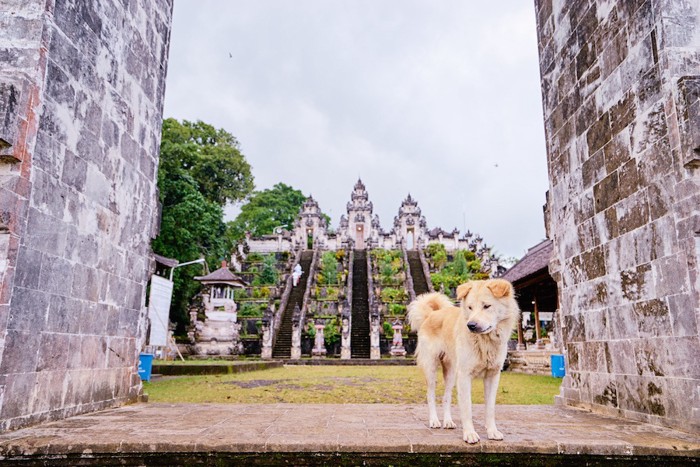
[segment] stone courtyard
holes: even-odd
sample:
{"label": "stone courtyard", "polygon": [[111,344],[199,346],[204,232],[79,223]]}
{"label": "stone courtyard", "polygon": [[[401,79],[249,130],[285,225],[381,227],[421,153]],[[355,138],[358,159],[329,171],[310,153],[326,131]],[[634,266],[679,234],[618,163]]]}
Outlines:
{"label": "stone courtyard", "polygon": [[[536,465],[624,463],[628,464],[687,465],[696,463],[700,454],[700,437],[623,419],[596,415],[581,410],[548,406],[501,406],[497,409],[499,426],[506,438],[501,442],[483,440],[474,446],[462,442],[460,426],[456,430],[429,429],[425,405],[379,404],[270,404],[266,405],[168,404],[147,403],[108,410],[0,435],[0,459],[9,464],[29,465],[49,461],[54,465],[161,465],[227,462],[245,462],[250,465],[373,465],[458,464],[475,465],[489,462],[504,465]],[[474,415],[478,433],[485,438],[484,428],[478,425],[483,418],[483,405],[475,405]]]}

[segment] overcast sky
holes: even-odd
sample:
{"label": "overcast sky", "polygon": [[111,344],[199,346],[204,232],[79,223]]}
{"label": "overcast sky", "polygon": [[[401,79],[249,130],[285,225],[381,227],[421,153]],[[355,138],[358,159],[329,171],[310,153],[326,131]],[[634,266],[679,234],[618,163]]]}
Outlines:
{"label": "overcast sky", "polygon": [[418,201],[429,227],[477,231],[499,254],[518,257],[544,237],[542,208],[548,188],[533,0],[502,0],[495,2],[456,0],[176,0],[165,101],[165,117],[204,121],[235,134],[253,170],[257,190],[283,182],[314,196],[336,227],[358,177],[362,178],[384,229],[389,230],[402,200],[410,193]]}

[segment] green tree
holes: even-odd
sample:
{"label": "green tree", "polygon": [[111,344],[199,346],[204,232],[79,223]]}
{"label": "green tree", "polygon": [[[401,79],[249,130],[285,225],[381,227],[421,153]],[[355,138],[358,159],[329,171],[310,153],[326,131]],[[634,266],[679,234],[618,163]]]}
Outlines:
{"label": "green tree", "polygon": [[222,129],[217,129],[210,125],[200,121],[194,122],[180,121],[170,118],[163,121],[163,134],[161,146],[161,159],[166,158],[167,162],[190,174],[198,185],[199,190],[206,199],[222,206],[228,203],[240,201],[250,194],[254,188],[254,181],[250,166],[240,151],[240,145],[234,136]]}
{"label": "green tree", "polygon": [[253,282],[255,286],[256,285],[273,285],[277,283],[278,277],[278,273],[276,267],[276,260],[274,255],[266,255],[263,260],[263,265],[260,273]]}
{"label": "green tree", "polygon": [[[233,136],[223,130],[218,130],[202,122],[179,122],[173,119],[166,119],[163,124],[158,183],[159,194],[162,205],[162,216],[159,236],[152,242],[152,249],[157,253],[183,262],[205,257],[211,269],[218,267],[220,260],[227,257],[231,246],[226,237],[226,226],[223,220],[223,205],[227,202],[240,200],[252,190],[253,179],[250,173],[250,167],[238,149],[238,143]],[[202,265],[193,265],[175,270],[171,317],[178,325],[178,333],[184,332],[184,326],[188,321],[187,306],[199,289],[199,284],[192,280],[193,276],[202,274]],[[228,181],[218,188],[212,186],[208,176],[215,180],[233,178],[234,182]]]}
{"label": "green tree", "polygon": [[331,284],[338,284],[338,261],[336,258],[335,252],[329,251],[323,254],[321,259],[320,274],[320,282],[326,285]]}
{"label": "green tree", "polygon": [[282,183],[278,183],[272,188],[254,192],[250,197],[247,203],[241,207],[241,211],[234,221],[228,222],[228,237],[233,240],[241,240],[248,231],[254,236],[272,234],[275,227],[284,226],[288,229],[292,228],[306,197],[301,191]]}

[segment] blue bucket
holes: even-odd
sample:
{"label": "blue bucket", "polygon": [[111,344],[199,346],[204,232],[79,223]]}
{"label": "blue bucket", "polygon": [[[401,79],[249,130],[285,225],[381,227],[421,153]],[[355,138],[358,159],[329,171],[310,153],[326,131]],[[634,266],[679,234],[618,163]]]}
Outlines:
{"label": "blue bucket", "polygon": [[565,364],[564,355],[558,354],[554,354],[550,356],[551,362],[551,373],[553,377],[562,378],[565,376]]}
{"label": "blue bucket", "polygon": [[140,378],[144,381],[150,381],[151,377],[152,368],[152,364],[154,356],[153,354],[144,353],[140,353],[139,359],[138,372]]}

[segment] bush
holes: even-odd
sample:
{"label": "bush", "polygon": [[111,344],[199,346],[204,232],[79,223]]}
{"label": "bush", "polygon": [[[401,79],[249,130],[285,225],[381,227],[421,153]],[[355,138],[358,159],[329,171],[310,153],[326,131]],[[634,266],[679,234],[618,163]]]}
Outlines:
{"label": "bush", "polygon": [[316,280],[322,285],[338,284],[339,280],[338,265],[338,260],[335,253],[330,251],[324,253],[321,259],[320,270]]}
{"label": "bush", "polygon": [[325,297],[322,292],[323,288],[318,286],[314,287],[314,298],[317,300],[325,300],[334,301],[338,299],[341,290],[337,287],[325,287]]}
{"label": "bush", "polygon": [[399,304],[395,303],[390,303],[388,307],[389,314],[395,316],[400,315],[404,315],[406,311],[406,305]]}
{"label": "bush", "polygon": [[439,270],[443,268],[447,262],[447,254],[445,246],[441,244],[436,243],[432,243],[427,246],[425,250],[427,258],[434,268]]}
{"label": "bush", "polygon": [[307,328],[306,333],[310,338],[314,339],[316,335],[316,331],[315,326],[313,320],[310,320],[307,324]]}
{"label": "bush", "polygon": [[239,310],[238,315],[240,317],[262,317],[265,309],[266,305],[262,304],[254,303],[247,302],[242,304]]}
{"label": "bush", "polygon": [[394,288],[384,288],[381,292],[381,300],[386,303],[389,302],[401,302],[407,300],[406,292],[404,289]]}
{"label": "bush", "polygon": [[239,301],[237,300],[242,300],[249,299],[251,296],[247,289],[245,288],[239,288],[234,290],[234,300]]}
{"label": "bush", "polygon": [[386,321],[382,323],[382,328],[384,336],[389,339],[393,338],[394,332],[391,322]]}
{"label": "bush", "polygon": [[246,256],[246,261],[250,263],[262,262],[263,260],[263,255],[259,253],[255,252],[253,252]]}
{"label": "bush", "polygon": [[397,285],[402,282],[403,278],[401,272],[404,268],[401,251],[397,250],[388,250],[378,249],[373,251],[372,249],[371,256],[378,272],[378,280],[381,284],[388,285]]}
{"label": "bush", "polygon": [[265,287],[257,287],[252,289],[252,298],[259,299],[266,299],[270,297],[271,292],[269,287],[263,286]]}
{"label": "bush", "polygon": [[278,280],[278,272],[277,272],[275,256],[273,255],[268,255],[263,258],[263,264],[262,268],[260,272],[253,281],[253,285],[275,285]]}
{"label": "bush", "polygon": [[341,337],[341,333],[340,332],[337,324],[337,320],[332,320],[327,322],[324,328],[324,340],[327,345],[332,345],[340,341]]}

